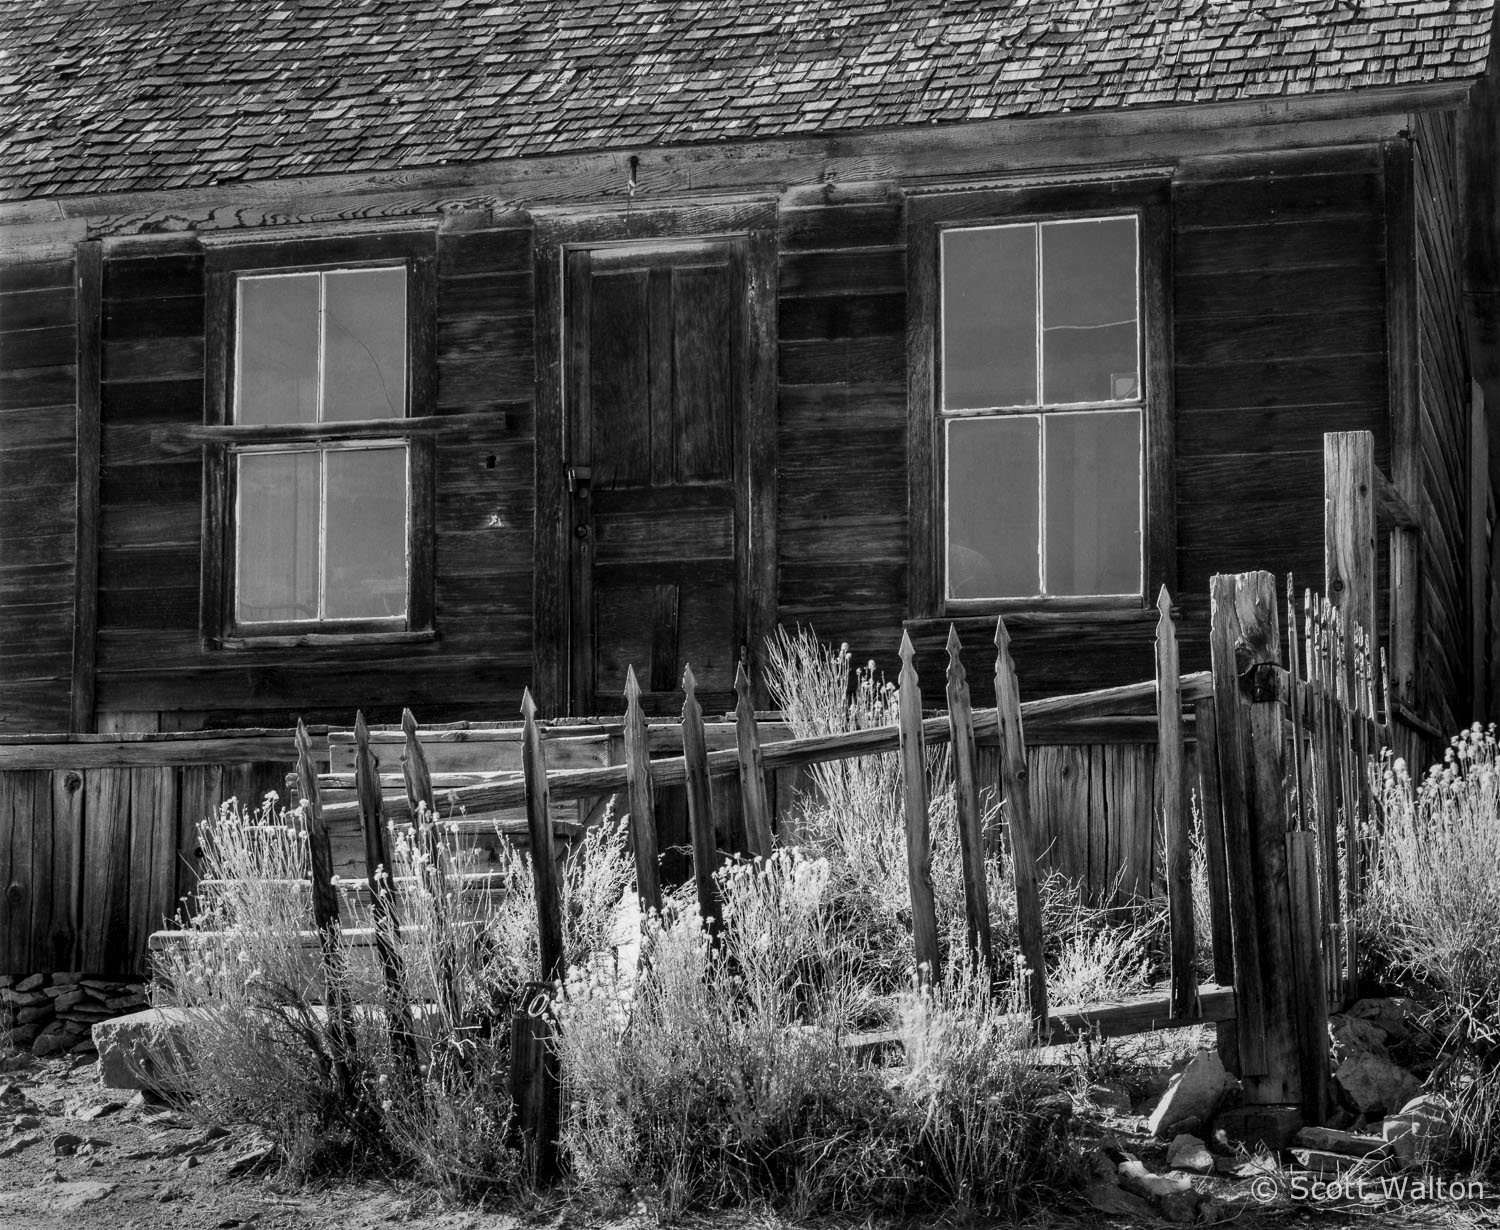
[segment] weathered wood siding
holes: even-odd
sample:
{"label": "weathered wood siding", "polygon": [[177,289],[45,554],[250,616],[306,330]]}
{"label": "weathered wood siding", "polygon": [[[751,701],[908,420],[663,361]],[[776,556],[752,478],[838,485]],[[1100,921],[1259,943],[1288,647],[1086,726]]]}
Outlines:
{"label": "weathered wood siding", "polygon": [[[1174,195],[1176,238],[1174,257],[1177,426],[1178,574],[1183,670],[1206,668],[1209,579],[1214,574],[1261,569],[1294,574],[1299,587],[1320,588],[1323,575],[1323,432],[1370,429],[1375,435],[1377,466],[1389,467],[1383,193],[1378,147],[1360,149],[1210,161],[1183,168]],[[1385,559],[1381,550],[1378,623],[1384,625]]]}
{"label": "weathered wood siding", "polygon": [[74,598],[76,459],[75,431],[76,361],[76,287],[72,258],[0,266],[0,630],[0,733],[65,729],[68,725]]}
{"label": "weathered wood siding", "polygon": [[[145,972],[147,937],[175,913],[196,882],[197,825],[233,796],[253,807],[267,789],[282,787],[287,763],[227,761],[221,764],[131,768],[105,767],[0,770],[0,881],[10,890],[0,895],[0,975],[75,970],[107,977],[133,976]],[[55,764],[55,745],[39,749]],[[225,757],[234,756],[233,738],[225,742]]]}
{"label": "weathered wood siding", "polygon": [[1419,113],[1413,125],[1413,189],[1415,194],[1418,418],[1421,540],[1420,553],[1421,599],[1417,655],[1417,700],[1419,708],[1444,731],[1453,731],[1466,715],[1469,691],[1467,541],[1469,474],[1469,370],[1465,343],[1457,123],[1453,112]]}
{"label": "weathered wood siding", "polygon": [[293,716],[346,721],[353,706],[366,706],[372,720],[395,720],[402,705],[437,707],[452,718],[493,712],[502,699],[518,698],[530,670],[534,360],[529,227],[508,226],[444,233],[440,239],[437,320],[438,394],[430,413],[486,416],[482,424],[438,433],[435,470],[435,590],[437,641],[419,646],[208,651],[201,646],[199,594],[202,462],[197,452],[165,448],[159,429],[202,422],[204,390],[204,285],[202,256],[189,243],[165,251],[141,245],[106,259],[105,284],[98,707],[108,710],[194,711],[206,725],[278,722]]}
{"label": "weathered wood siding", "polygon": [[906,266],[901,202],[894,194],[880,189],[829,193],[826,201],[782,208],[779,237],[778,518],[779,620],[786,625],[811,624],[825,642],[849,642],[857,657],[887,652],[892,664],[902,619],[906,614]]}

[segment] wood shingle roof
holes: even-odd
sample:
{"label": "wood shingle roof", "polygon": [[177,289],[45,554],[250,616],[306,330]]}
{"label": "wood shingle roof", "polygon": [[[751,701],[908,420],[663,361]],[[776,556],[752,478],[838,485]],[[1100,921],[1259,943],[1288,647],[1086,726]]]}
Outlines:
{"label": "wood shingle roof", "polygon": [[1483,73],[1494,0],[824,0],[510,0],[269,0],[4,0],[0,7],[0,199],[181,188],[318,173],[361,172],[572,151],[836,132],[1095,109],[1193,103],[1457,80]]}

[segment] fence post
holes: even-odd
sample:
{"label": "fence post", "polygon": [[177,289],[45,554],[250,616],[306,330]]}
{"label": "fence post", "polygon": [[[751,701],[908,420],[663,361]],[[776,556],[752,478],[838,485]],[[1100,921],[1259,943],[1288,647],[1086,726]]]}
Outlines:
{"label": "fence post", "polygon": [[[1375,475],[1373,434],[1367,431],[1325,433],[1324,440],[1325,513],[1325,594],[1344,617],[1346,629],[1358,625],[1366,631],[1373,631],[1375,615]],[[1353,697],[1355,684],[1352,657],[1339,665],[1345,695]]]}
{"label": "fence post", "polygon": [[902,664],[899,680],[898,734],[903,783],[903,805],[914,945],[920,977],[933,985],[939,981],[941,973],[934,893],[931,874],[929,807],[922,733],[921,695],[914,665],[914,650],[908,634],[904,632],[899,650]]}
{"label": "fence post", "polygon": [[654,796],[650,772],[649,745],[645,718],[640,705],[640,688],[632,665],[628,666],[625,693],[627,703],[623,727],[623,737],[630,816],[629,828],[636,873],[638,896],[642,913],[660,912],[661,906]]}
{"label": "fence post", "polygon": [[754,857],[769,858],[774,848],[760,742],[745,664],[741,661],[736,670],[735,689],[737,694],[736,715],[737,753],[743,815],[750,852]]}
{"label": "fence post", "polygon": [[385,988],[389,1035],[393,1055],[408,1076],[416,1072],[417,1058],[410,1011],[399,949],[399,918],[396,912],[377,761],[370,748],[368,729],[362,711],[357,711],[354,731],[356,743],[356,783],[377,952]]}
{"label": "fence post", "polygon": [[1156,671],[1158,728],[1157,786],[1163,833],[1171,947],[1170,1014],[1180,1020],[1199,1014],[1188,824],[1184,806],[1184,755],[1182,734],[1179,655],[1169,593],[1163,584],[1158,597],[1159,619],[1156,640]]}
{"label": "fence post", "polygon": [[550,1039],[554,1024],[550,1010],[551,990],[562,977],[564,957],[560,891],[555,853],[546,766],[534,701],[528,688],[523,693],[523,770],[527,820],[538,917],[538,938],[542,979],[549,985],[539,989],[540,1009],[523,1002],[523,1037],[531,1040],[529,1046],[536,1077],[533,1096],[522,1096],[523,1130],[529,1128],[534,1145],[536,1182],[545,1185],[557,1177],[561,1102],[560,1075],[556,1050]]}
{"label": "fence post", "polygon": [[703,925],[712,934],[718,934],[719,906],[714,874],[718,866],[718,848],[707,762],[707,754],[703,717],[696,695],[696,681],[689,664],[685,669],[683,679],[685,697],[681,720],[689,821],[696,891]]}
{"label": "fence post", "polygon": [[1036,852],[1029,794],[1029,776],[1020,708],[1018,681],[1009,649],[1009,635],[1002,617],[997,619],[996,636],[995,690],[1000,747],[999,760],[1001,792],[1008,809],[1008,825],[1016,891],[1017,917],[1020,952],[1029,970],[1029,996],[1032,1017],[1041,1038],[1049,1037],[1048,993],[1044,949],[1040,890],[1036,868]]}
{"label": "fence post", "polygon": [[355,1095],[349,1065],[355,1046],[352,1011],[348,996],[346,956],[342,944],[337,893],[333,883],[331,847],[323,815],[311,741],[303,721],[299,717],[295,738],[298,755],[298,781],[306,818],[309,852],[312,907],[321,953],[329,1018],[329,1035],[333,1053],[331,1058],[336,1091],[342,1101]]}
{"label": "fence post", "polygon": [[986,976],[994,981],[994,970],[983,830],[970,693],[960,655],[961,647],[955,625],[951,624],[947,644],[948,659],[946,693],[955,788],[955,798],[965,896],[967,936],[970,951],[977,954]]}
{"label": "fence post", "polygon": [[1302,1100],[1297,1000],[1293,985],[1294,960],[1286,849],[1287,818],[1281,709],[1277,674],[1280,652],[1275,581],[1268,572],[1213,577],[1211,647],[1226,847],[1229,865],[1238,871],[1230,880],[1241,1078],[1250,1104],[1300,1104]]}

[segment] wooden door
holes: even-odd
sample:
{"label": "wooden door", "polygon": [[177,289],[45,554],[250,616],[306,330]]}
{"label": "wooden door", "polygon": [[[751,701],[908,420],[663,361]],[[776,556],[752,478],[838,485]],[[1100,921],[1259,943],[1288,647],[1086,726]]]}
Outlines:
{"label": "wooden door", "polygon": [[677,712],[684,666],[691,664],[706,712],[730,708],[735,667],[747,637],[748,557],[744,417],[744,259],[741,241],[705,239],[573,249],[566,256],[565,310],[567,527],[569,548],[568,689],[571,711],[579,715],[620,712],[627,667],[634,665],[647,712]]}

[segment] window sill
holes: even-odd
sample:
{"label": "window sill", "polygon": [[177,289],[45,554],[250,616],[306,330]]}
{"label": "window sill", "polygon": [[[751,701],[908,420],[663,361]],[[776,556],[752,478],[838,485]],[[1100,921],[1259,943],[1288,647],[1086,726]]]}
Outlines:
{"label": "window sill", "polygon": [[[1056,605],[1031,602],[985,604],[981,610],[970,607],[954,609],[945,614],[904,619],[903,627],[915,635],[945,631],[951,623],[959,632],[993,632],[998,617],[1003,617],[1008,629],[1135,625],[1156,624],[1161,615],[1155,607],[1143,605],[1139,599],[1125,600],[1086,600]],[[1174,606],[1173,619],[1180,619],[1180,612]]]}
{"label": "window sill", "polygon": [[213,643],[216,648],[232,651],[278,650],[297,648],[330,648],[414,645],[434,642],[437,637],[435,629],[415,630],[356,632],[313,632],[283,635],[245,636],[227,636],[216,639]]}

